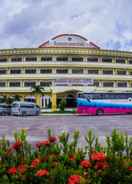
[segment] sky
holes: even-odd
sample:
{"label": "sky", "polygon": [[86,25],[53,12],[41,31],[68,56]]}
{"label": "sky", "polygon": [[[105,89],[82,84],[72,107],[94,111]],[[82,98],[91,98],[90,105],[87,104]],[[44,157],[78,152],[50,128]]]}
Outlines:
{"label": "sky", "polygon": [[95,43],[104,49],[111,49],[132,51],[132,0],[0,0],[0,49],[9,48],[28,48],[37,47],[44,42],[59,34],[68,33],[72,33],[79,34],[85,37],[90,41]]}

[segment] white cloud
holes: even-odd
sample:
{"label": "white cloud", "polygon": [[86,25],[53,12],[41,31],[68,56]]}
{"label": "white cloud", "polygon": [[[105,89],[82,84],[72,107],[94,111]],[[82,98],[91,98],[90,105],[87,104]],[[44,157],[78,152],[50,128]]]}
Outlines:
{"label": "white cloud", "polygon": [[58,34],[63,33],[76,33],[86,37],[90,40],[100,45],[104,48],[112,48],[130,50],[132,49],[131,41],[132,39],[132,20],[131,22],[132,13],[131,9],[132,5],[132,0],[99,0],[64,0],[66,1],[58,0],[16,0],[6,0],[2,1],[0,9],[0,34],[1,48],[12,47],[27,47],[38,46],[41,42],[46,41],[52,37]]}

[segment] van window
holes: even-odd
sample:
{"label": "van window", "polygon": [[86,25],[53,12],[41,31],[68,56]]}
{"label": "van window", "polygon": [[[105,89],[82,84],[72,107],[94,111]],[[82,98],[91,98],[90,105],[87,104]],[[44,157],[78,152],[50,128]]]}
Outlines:
{"label": "van window", "polygon": [[34,105],[32,104],[21,104],[20,107],[23,108],[34,108]]}

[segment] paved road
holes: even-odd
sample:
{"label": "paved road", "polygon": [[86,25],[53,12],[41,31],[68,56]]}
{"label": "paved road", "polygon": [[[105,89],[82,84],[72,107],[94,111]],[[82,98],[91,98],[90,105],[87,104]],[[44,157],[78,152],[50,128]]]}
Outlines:
{"label": "paved road", "polygon": [[81,116],[67,115],[63,116],[55,115],[50,116],[48,115],[42,115],[44,116],[32,117],[16,117],[10,116],[6,117],[2,116],[0,118],[0,137],[4,135],[7,135],[10,140],[12,140],[12,135],[14,131],[15,130],[19,130],[22,128],[26,128],[28,131],[28,139],[33,142],[44,138],[47,136],[47,132],[48,128],[51,128],[54,132],[56,135],[65,130],[71,132],[76,129],[79,129],[81,133],[81,142],[85,140],[82,138],[86,133],[88,129],[93,129],[98,135],[102,141],[104,140],[104,136],[107,134],[111,133],[111,132],[114,128],[121,129],[119,130],[129,133],[127,134],[132,136],[132,115],[112,116]]}

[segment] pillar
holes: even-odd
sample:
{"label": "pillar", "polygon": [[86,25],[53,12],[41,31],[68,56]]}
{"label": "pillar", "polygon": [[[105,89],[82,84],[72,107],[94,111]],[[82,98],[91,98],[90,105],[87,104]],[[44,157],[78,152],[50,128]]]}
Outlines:
{"label": "pillar", "polygon": [[55,112],[57,109],[57,97],[56,93],[52,93],[52,98],[51,96],[52,104],[52,112]]}
{"label": "pillar", "polygon": [[25,95],[23,94],[19,95],[21,96],[21,100],[24,101],[25,97]]}
{"label": "pillar", "polygon": [[40,108],[42,108],[41,97],[41,95],[37,95],[35,96],[36,102],[36,104],[40,106]]}

